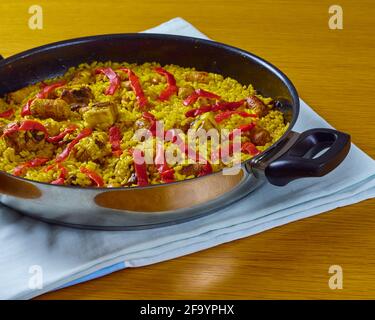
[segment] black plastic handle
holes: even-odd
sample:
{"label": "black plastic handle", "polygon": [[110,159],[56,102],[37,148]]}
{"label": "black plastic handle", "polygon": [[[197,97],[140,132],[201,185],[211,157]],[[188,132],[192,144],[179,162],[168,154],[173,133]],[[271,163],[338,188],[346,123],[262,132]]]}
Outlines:
{"label": "black plastic handle", "polygon": [[[325,175],[335,169],[346,157],[350,149],[351,142],[350,135],[342,132],[331,129],[313,129],[302,132],[292,146],[284,153],[279,157],[269,163],[265,169],[265,174],[269,182],[274,185],[283,186],[296,179],[307,177],[320,177]],[[317,157],[314,156],[326,149],[324,153]]]}

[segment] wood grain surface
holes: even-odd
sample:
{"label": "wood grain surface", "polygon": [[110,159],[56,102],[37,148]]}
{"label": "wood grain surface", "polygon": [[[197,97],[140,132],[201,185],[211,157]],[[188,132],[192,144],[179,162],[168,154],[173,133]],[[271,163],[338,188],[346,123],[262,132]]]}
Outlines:
{"label": "wood grain surface", "polygon": [[[178,15],[189,21],[213,39],[246,49],[270,61],[286,73],[295,84],[301,97],[336,128],[351,133],[354,143],[375,158],[375,111],[374,102],[375,72],[374,53],[375,3],[369,0],[314,1],[310,0],[290,1],[248,1],[244,0],[220,1],[203,0],[191,1],[142,0],[132,1],[19,1],[1,0],[0,5],[0,53],[5,57],[39,45],[68,38],[105,33],[137,32],[157,25]],[[99,279],[44,295],[39,299],[143,299],[237,298],[241,299],[306,298],[375,298],[375,200],[370,200],[287,225],[250,237],[177,259],[141,268],[124,270]],[[40,4],[44,11],[44,29],[31,31],[28,26],[28,8],[34,4]],[[328,286],[328,267],[335,264],[343,266],[344,285],[342,290],[331,290]],[[343,7],[344,30],[331,30],[328,26],[328,9],[334,3]]]}

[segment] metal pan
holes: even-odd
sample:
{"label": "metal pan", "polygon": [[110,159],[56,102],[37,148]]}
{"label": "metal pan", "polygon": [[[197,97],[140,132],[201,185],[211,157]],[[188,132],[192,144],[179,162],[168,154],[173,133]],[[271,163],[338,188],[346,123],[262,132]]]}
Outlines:
{"label": "metal pan", "polygon": [[344,160],[350,148],[350,136],[339,131],[328,129],[311,129],[300,134],[292,131],[299,112],[299,100],[297,92],[290,80],[277,68],[260,58],[248,52],[220,43],[188,37],[156,34],[116,34],[87,37],[54,43],[24,52],[0,61],[0,96],[30,84],[63,74],[68,68],[85,62],[100,61],[124,61],[138,63],[156,61],[162,64],[174,64],[217,73],[234,78],[244,84],[252,84],[262,95],[272,97],[278,101],[277,106],[290,122],[289,129],[278,142],[254,158],[242,164],[239,173],[232,175],[225,175],[220,172],[197,178],[173,183],[143,187],[121,188],[85,188],[53,185],[27,180],[0,171],[0,200],[3,204],[35,218],[54,223],[83,228],[114,230],[145,228],[181,222],[211,213],[240,199],[265,182],[279,186],[283,186],[295,179],[310,177],[321,177],[333,170]]}

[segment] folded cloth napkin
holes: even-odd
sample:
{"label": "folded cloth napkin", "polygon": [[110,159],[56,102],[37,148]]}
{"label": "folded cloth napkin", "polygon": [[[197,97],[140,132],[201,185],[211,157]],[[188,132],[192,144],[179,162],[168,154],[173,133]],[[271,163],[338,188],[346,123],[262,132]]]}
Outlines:
{"label": "folded cloth napkin", "polygon": [[[342,206],[358,202],[375,196],[375,161],[353,145],[347,159],[335,170],[323,178],[298,180],[282,188],[266,184],[238,202],[209,216],[181,224],[161,228],[138,231],[103,232],[71,229],[47,224],[30,219],[8,208],[0,207],[0,299],[28,299],[46,292],[104,275],[123,268],[143,266],[181,256],[264,231],[268,229],[311,216]],[[176,18],[148,31],[152,32],[178,34],[206,38],[203,34],[181,18]],[[301,113],[295,129],[301,131],[316,127],[330,127],[330,125],[301,100]]]}

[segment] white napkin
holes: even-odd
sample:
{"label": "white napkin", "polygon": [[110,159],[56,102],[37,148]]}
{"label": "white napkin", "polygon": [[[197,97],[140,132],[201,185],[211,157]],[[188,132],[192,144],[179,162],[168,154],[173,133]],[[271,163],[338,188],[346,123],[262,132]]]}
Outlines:
{"label": "white napkin", "polygon": [[[33,220],[0,205],[0,299],[27,299],[58,288],[104,275],[126,267],[137,267],[171,259],[237,239],[245,237],[297,220],[318,214],[332,209],[361,201],[375,196],[375,162],[353,144],[347,159],[335,170],[324,178],[299,180],[281,188],[266,184],[252,193],[247,197],[225,209],[206,217],[182,224],[150,230],[134,231],[102,232],[72,229],[50,225]],[[176,18],[148,31],[152,32],[188,35],[207,38],[182,18]],[[314,112],[311,108],[301,101],[301,113],[295,129],[301,131],[316,127],[330,127],[327,122]],[[35,278],[42,275],[43,288],[34,290]]]}

